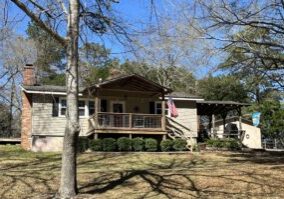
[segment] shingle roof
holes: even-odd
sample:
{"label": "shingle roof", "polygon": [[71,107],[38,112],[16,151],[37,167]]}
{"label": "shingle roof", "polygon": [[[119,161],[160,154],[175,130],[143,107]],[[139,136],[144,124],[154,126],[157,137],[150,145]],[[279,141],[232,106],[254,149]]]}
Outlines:
{"label": "shingle roof", "polygon": [[110,88],[115,89],[122,87],[124,87],[130,90],[146,91],[161,92],[168,93],[173,91],[169,88],[165,87],[155,82],[137,74],[132,74],[128,75],[123,75],[112,79],[106,80],[100,83],[91,86],[85,89],[101,88],[110,89]]}
{"label": "shingle roof", "polygon": [[167,97],[182,98],[189,98],[198,99],[202,99],[202,97],[190,94],[183,92],[173,92],[165,96]]}
{"label": "shingle roof", "polygon": [[[103,87],[118,87],[121,85],[119,84],[127,85],[127,82],[133,81],[132,82],[133,85],[128,85],[128,87],[133,87],[133,89],[148,90],[150,89],[149,85],[151,85],[151,90],[162,92],[160,91],[167,92],[172,92],[172,90],[161,85],[157,83],[147,79],[139,75],[135,74],[130,74],[132,75],[126,75],[107,80],[104,81],[89,87],[79,87],[79,92],[82,92],[87,91],[92,88]],[[26,90],[32,91],[49,92],[66,92],[66,86],[45,85],[36,85],[34,86],[24,86],[22,87]],[[134,81],[135,78],[138,81]]]}
{"label": "shingle roof", "polygon": [[223,105],[221,104],[228,105],[226,104],[231,105],[238,105],[245,106],[249,106],[251,105],[247,103],[243,103],[232,101],[210,101],[204,100],[206,101],[197,101],[197,104],[218,104]]}
{"label": "shingle roof", "polygon": [[[33,86],[23,86],[24,89],[32,91],[36,91],[51,92],[66,92],[66,86],[62,86],[48,85],[37,85]],[[79,92],[82,92],[85,88],[83,87],[79,87]]]}

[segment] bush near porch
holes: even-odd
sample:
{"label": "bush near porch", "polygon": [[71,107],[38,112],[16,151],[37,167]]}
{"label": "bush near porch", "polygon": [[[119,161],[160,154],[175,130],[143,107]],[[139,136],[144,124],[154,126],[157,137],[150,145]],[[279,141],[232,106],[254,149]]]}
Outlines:
{"label": "bush near porch", "polygon": [[127,137],[122,137],[117,139],[111,138],[107,138],[91,140],[87,140],[88,143],[86,143],[86,139],[83,139],[79,141],[79,147],[78,151],[82,152],[87,150],[88,149],[92,150],[93,151],[104,151],[108,152],[113,151],[146,151],[150,152],[161,151],[184,151],[187,149],[186,146],[187,145],[186,141],[181,139],[171,140],[170,139],[162,140],[159,144],[156,139],[151,138],[147,138],[143,139],[142,137],[139,137],[131,139]]}

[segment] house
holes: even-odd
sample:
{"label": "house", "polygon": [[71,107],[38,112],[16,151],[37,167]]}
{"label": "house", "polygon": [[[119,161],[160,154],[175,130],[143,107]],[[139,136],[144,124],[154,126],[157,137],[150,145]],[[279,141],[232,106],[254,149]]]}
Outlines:
{"label": "house", "polygon": [[[220,105],[216,104],[211,105],[198,96],[192,96],[182,93],[173,92],[170,88],[167,88],[136,74],[132,74],[105,80],[86,88],[79,88],[79,99],[78,103],[79,115],[79,119],[81,127],[80,135],[93,139],[108,137],[114,137],[127,136],[131,138],[136,137],[153,137],[160,140],[168,138],[174,139],[178,137],[186,140],[190,146],[196,145],[199,129],[200,115],[204,114],[209,115],[222,113],[233,109],[240,109],[244,104],[234,102]],[[66,87],[62,86],[37,85],[35,80],[34,67],[28,64],[24,69],[22,91],[22,117],[21,144],[24,149],[36,151],[58,151],[62,150],[64,132],[66,120],[65,116],[67,107],[66,98]],[[167,108],[167,102],[169,99],[174,101],[178,112],[178,117],[171,117],[170,112]]]}

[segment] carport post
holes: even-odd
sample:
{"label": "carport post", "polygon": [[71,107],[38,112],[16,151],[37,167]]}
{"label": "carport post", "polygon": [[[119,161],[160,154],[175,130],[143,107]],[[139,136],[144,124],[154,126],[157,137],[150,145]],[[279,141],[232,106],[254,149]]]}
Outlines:
{"label": "carport post", "polygon": [[238,107],[237,112],[238,112],[239,120],[239,127],[238,138],[241,138],[242,128],[242,116],[241,107]]}
{"label": "carport post", "polygon": [[226,137],[225,132],[226,134],[225,130],[226,120],[227,112],[223,112],[222,114],[221,112],[221,116],[223,120],[223,138],[225,134]]}
{"label": "carport post", "polygon": [[212,114],[212,131],[214,138],[217,137],[215,133],[215,114]]}

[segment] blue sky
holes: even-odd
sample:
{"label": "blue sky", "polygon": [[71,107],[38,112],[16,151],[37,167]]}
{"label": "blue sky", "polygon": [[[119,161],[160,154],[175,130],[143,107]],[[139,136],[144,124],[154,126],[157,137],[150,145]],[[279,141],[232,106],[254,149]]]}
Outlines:
{"label": "blue sky", "polygon": [[[150,6],[150,0],[130,0],[132,1],[126,0],[120,0],[120,2],[118,3],[113,4],[113,9],[118,12],[117,15],[122,16],[124,20],[132,24],[134,24],[142,20],[147,20],[150,16],[151,12],[149,8]],[[24,36],[26,36],[26,31],[28,23],[30,20],[19,8],[12,3],[10,5],[10,9],[9,18],[18,21],[13,23],[13,28],[16,34]],[[124,50],[120,48],[122,47],[121,46],[110,41],[104,39],[103,41],[100,39],[96,39],[98,36],[94,34],[90,36],[97,42],[103,43],[115,53],[123,52]]]}
{"label": "blue sky", "polygon": [[[151,22],[155,21],[154,14],[151,4],[151,0],[120,0],[120,2],[116,4],[113,4],[113,9],[117,12],[116,15],[123,17],[124,20],[130,24],[135,25],[135,29],[140,29],[142,26],[140,22]],[[114,42],[114,40],[108,39],[102,39],[98,37],[98,36],[94,34],[90,34],[90,40],[88,41],[93,41],[104,44],[107,48],[111,49],[111,52],[114,53],[113,56],[118,58],[122,61],[130,57],[131,59],[131,55],[124,53],[125,49],[118,42]],[[30,20],[21,10],[11,3],[10,8],[11,12],[10,13],[10,17],[12,18],[16,17],[17,20],[21,20],[18,23],[14,24],[14,30],[18,35],[26,36],[26,32],[27,25]],[[156,7],[158,13],[160,11],[168,5],[164,3],[167,1],[159,0],[154,0]],[[198,71],[197,76],[201,77],[207,74],[208,70],[207,68],[199,68]]]}

